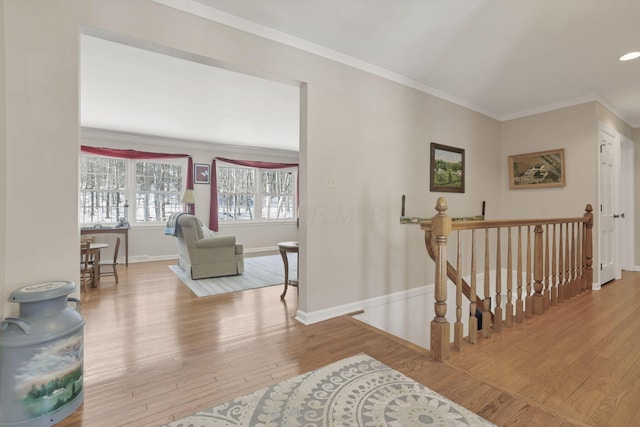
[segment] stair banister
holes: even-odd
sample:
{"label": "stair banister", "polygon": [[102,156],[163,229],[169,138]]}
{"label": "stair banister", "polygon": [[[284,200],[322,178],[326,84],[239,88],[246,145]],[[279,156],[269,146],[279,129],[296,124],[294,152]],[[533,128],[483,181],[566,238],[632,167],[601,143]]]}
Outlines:
{"label": "stair banister", "polygon": [[[474,344],[479,333],[485,338],[491,337],[492,331],[498,333],[504,328],[511,328],[515,322],[520,323],[536,315],[540,315],[555,306],[583,291],[591,289],[593,279],[592,262],[592,239],[593,217],[591,205],[587,205],[583,217],[571,218],[502,220],[452,220],[447,214],[447,203],[445,198],[439,197],[436,204],[437,214],[430,220],[421,222],[421,228],[425,233],[425,242],[429,255],[435,262],[434,318],[431,322],[430,353],[433,360],[444,361],[449,357],[451,344],[450,325],[446,318],[447,308],[447,279],[451,280],[456,287],[455,306],[454,350],[461,352],[463,335],[461,320],[462,309],[461,296],[465,296],[470,302],[468,343]],[[485,229],[484,261],[484,300],[476,295],[476,231],[480,229]],[[462,277],[462,254],[460,233],[464,230],[471,231],[471,287]],[[495,251],[496,255],[495,307],[492,307],[492,296],[490,292],[489,229],[496,229]],[[506,294],[502,296],[502,257],[500,229],[505,229],[507,248]],[[457,231],[457,259],[455,267],[447,261],[447,245],[451,231]],[[517,227],[516,272],[513,271],[512,227]],[[513,274],[517,275],[516,300],[513,305]],[[527,246],[524,267],[522,245]],[[523,231],[527,233],[526,243],[522,236]],[[506,297],[504,311],[501,303]],[[456,244],[455,239],[449,244]]]}

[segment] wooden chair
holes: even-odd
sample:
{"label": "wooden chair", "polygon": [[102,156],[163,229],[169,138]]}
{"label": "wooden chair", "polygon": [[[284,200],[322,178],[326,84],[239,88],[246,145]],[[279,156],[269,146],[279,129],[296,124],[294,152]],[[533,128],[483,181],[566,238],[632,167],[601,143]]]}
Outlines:
{"label": "wooden chair", "polygon": [[[117,236],[114,250],[113,261],[106,260],[100,262],[100,277],[114,275],[116,284],[119,282],[117,270],[117,264],[118,264],[117,260],[121,238]],[[108,267],[107,271],[104,267]]]}
{"label": "wooden chair", "polygon": [[95,272],[93,258],[93,252],[90,247],[91,243],[88,241],[83,241],[80,246],[81,248],[81,262],[80,266],[81,280],[81,287],[87,294],[88,292],[87,282],[93,283]]}

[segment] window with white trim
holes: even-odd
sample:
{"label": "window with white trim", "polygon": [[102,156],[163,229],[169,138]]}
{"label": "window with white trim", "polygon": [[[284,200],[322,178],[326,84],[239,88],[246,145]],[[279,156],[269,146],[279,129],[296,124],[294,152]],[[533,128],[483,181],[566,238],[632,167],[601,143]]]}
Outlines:
{"label": "window with white trim", "polygon": [[166,223],[171,213],[183,211],[181,198],[186,182],[186,167],[183,160],[164,159],[160,161],[153,160],[122,159],[87,155],[80,155],[80,192],[79,221],[82,226],[101,225],[115,225],[124,218],[132,224],[155,224]]}
{"label": "window with white trim", "polygon": [[238,166],[218,166],[217,170],[218,196],[218,217],[220,221],[271,221],[294,220],[296,216],[296,168],[278,169],[262,169]]}

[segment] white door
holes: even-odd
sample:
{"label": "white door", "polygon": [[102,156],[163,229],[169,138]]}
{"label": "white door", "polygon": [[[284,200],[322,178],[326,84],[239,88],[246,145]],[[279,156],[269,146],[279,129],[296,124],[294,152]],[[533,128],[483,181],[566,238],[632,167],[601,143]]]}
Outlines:
{"label": "white door", "polygon": [[620,177],[617,207],[615,215],[617,215],[616,222],[617,236],[616,241],[618,242],[617,251],[620,270],[617,278],[621,278],[621,270],[635,271],[634,240],[634,143],[622,135],[620,145],[621,152],[620,159]]}
{"label": "white door", "polygon": [[617,133],[600,125],[599,132],[599,204],[598,215],[599,237],[599,284],[602,285],[614,279],[616,275],[615,232],[614,212],[615,208],[616,173],[617,169],[616,159],[619,152],[619,139]]}

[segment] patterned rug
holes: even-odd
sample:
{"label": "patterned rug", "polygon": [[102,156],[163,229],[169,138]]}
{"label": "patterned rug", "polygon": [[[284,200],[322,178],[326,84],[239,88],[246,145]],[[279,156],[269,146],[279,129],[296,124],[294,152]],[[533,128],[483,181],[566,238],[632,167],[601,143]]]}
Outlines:
{"label": "patterned rug", "polygon": [[[284,265],[281,255],[274,255],[258,257],[245,257],[244,262],[244,273],[240,275],[212,278],[198,279],[194,280],[190,278],[188,274],[177,265],[168,266],[178,277],[184,283],[189,287],[196,296],[203,297],[270,286],[276,285],[284,283]],[[290,278],[297,278],[297,254],[293,253],[288,253],[289,275]]]}
{"label": "patterned rug", "polygon": [[167,427],[254,426],[287,426],[323,427],[383,426],[397,427],[418,426],[495,426],[486,420],[365,354],[359,354],[242,397],[171,423]]}

